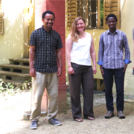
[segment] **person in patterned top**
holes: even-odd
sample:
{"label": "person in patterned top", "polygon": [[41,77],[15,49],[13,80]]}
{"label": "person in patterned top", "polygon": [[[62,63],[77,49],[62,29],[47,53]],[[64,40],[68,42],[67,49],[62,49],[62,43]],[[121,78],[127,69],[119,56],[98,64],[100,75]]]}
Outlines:
{"label": "person in patterned top", "polygon": [[[112,93],[113,81],[113,75],[114,77],[116,86],[117,98],[116,104],[118,113],[117,111],[118,116],[120,119],[125,118],[125,115],[123,114],[124,106],[124,77],[127,66],[131,61],[130,60],[130,54],[129,47],[127,39],[126,34],[116,28],[117,21],[117,17],[113,14],[109,14],[106,19],[109,28],[110,29],[101,34],[99,44],[98,63],[100,65],[100,69],[103,77],[104,78],[105,86],[106,105],[108,112],[105,116],[106,119],[114,116],[113,97]],[[123,60],[124,50],[125,52],[125,60]]]}
{"label": "person in patterned top", "polygon": [[[50,11],[47,11],[42,14],[42,19],[43,25],[41,28],[37,29],[31,33],[30,41],[29,46],[30,44],[30,51],[29,55],[30,65],[30,76],[33,77],[32,85],[33,87],[33,103],[31,116],[30,118],[32,121],[30,128],[33,129],[37,129],[37,127],[39,119],[41,112],[41,106],[42,96],[44,92],[45,87],[46,88],[48,96],[48,111],[47,118],[50,123],[54,125],[61,125],[60,121],[56,120],[55,118],[57,114],[58,110],[57,100],[58,92],[58,78],[61,74],[62,60],[61,47],[62,49],[62,42],[59,33],[58,33],[52,29],[53,24],[55,19],[55,17],[54,13]],[[57,65],[58,62],[58,67]]]}

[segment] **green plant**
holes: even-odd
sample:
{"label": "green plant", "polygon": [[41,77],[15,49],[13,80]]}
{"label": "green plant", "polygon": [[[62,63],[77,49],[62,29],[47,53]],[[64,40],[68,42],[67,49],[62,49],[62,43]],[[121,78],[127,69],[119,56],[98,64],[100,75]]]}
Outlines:
{"label": "green plant", "polygon": [[[103,0],[101,0],[100,9],[100,11],[103,11]],[[103,19],[103,12],[100,12],[100,18]]]}
{"label": "green plant", "polygon": [[67,100],[67,104],[70,104],[70,102],[71,101]]}
{"label": "green plant", "polygon": [[1,78],[0,81],[0,92],[3,92],[4,90],[14,88],[13,84],[12,86],[11,83],[5,83]]}
{"label": "green plant", "polygon": [[0,80],[0,93],[6,92],[11,95],[14,95],[16,91],[27,89],[27,83],[31,82],[31,79],[28,80],[23,83],[18,85],[13,85],[12,83],[8,83],[4,82],[1,78]]}
{"label": "green plant", "polygon": [[67,109],[64,109],[64,114],[67,114]]}
{"label": "green plant", "polygon": [[126,94],[126,99],[130,99],[129,98]]}
{"label": "green plant", "polygon": [[25,82],[21,84],[17,86],[16,86],[15,90],[20,88],[21,89],[23,90],[28,88],[28,87],[27,83],[31,82],[31,79],[24,81]]}
{"label": "green plant", "polygon": [[71,94],[67,93],[67,97],[70,97],[70,95]]}

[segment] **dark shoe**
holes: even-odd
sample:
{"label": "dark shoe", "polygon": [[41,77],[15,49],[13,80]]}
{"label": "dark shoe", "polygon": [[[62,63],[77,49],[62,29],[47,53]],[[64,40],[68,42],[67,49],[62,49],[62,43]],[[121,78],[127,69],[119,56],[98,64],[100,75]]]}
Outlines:
{"label": "dark shoe", "polygon": [[34,130],[35,129],[37,129],[37,123],[38,125],[37,121],[32,121],[30,128]]}
{"label": "dark shoe", "polygon": [[108,111],[108,112],[105,116],[106,119],[108,119],[114,116],[114,112],[112,111]]}
{"label": "dark shoe", "polygon": [[124,116],[123,111],[118,111],[118,113],[117,114],[120,119],[124,119],[125,118],[125,114]]}
{"label": "dark shoe", "polygon": [[54,118],[52,118],[49,122],[54,125],[55,125],[59,126],[63,124],[58,120]]}

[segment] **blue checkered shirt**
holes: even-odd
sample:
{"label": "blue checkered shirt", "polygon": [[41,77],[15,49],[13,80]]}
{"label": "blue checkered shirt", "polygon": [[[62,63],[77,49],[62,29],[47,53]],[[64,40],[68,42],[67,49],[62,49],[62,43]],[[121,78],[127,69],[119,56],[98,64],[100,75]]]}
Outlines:
{"label": "blue checkered shirt", "polygon": [[43,26],[42,27],[36,30],[31,33],[29,45],[31,45],[35,46],[35,54],[34,67],[36,71],[44,73],[52,73],[57,72],[57,63],[56,50],[62,48],[62,42],[59,34],[55,31],[51,29],[49,32],[46,31]]}
{"label": "blue checkered shirt", "polygon": [[[116,30],[113,35],[108,29],[107,31],[102,33],[100,37],[99,46],[98,58],[98,62],[97,63],[107,69],[117,69],[122,68],[124,67],[124,63],[127,64],[131,62],[130,59],[130,54],[127,38],[125,33],[119,30]],[[125,60],[123,60],[124,52],[125,50]]]}

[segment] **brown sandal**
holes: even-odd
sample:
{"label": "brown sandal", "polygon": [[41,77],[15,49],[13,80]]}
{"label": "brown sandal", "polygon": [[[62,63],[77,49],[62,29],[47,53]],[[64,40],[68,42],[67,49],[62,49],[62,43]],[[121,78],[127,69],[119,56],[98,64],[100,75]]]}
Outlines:
{"label": "brown sandal", "polygon": [[87,116],[87,119],[90,120],[95,120],[95,118],[90,116]]}
{"label": "brown sandal", "polygon": [[73,119],[77,122],[82,122],[84,120],[81,118],[80,118]]}

